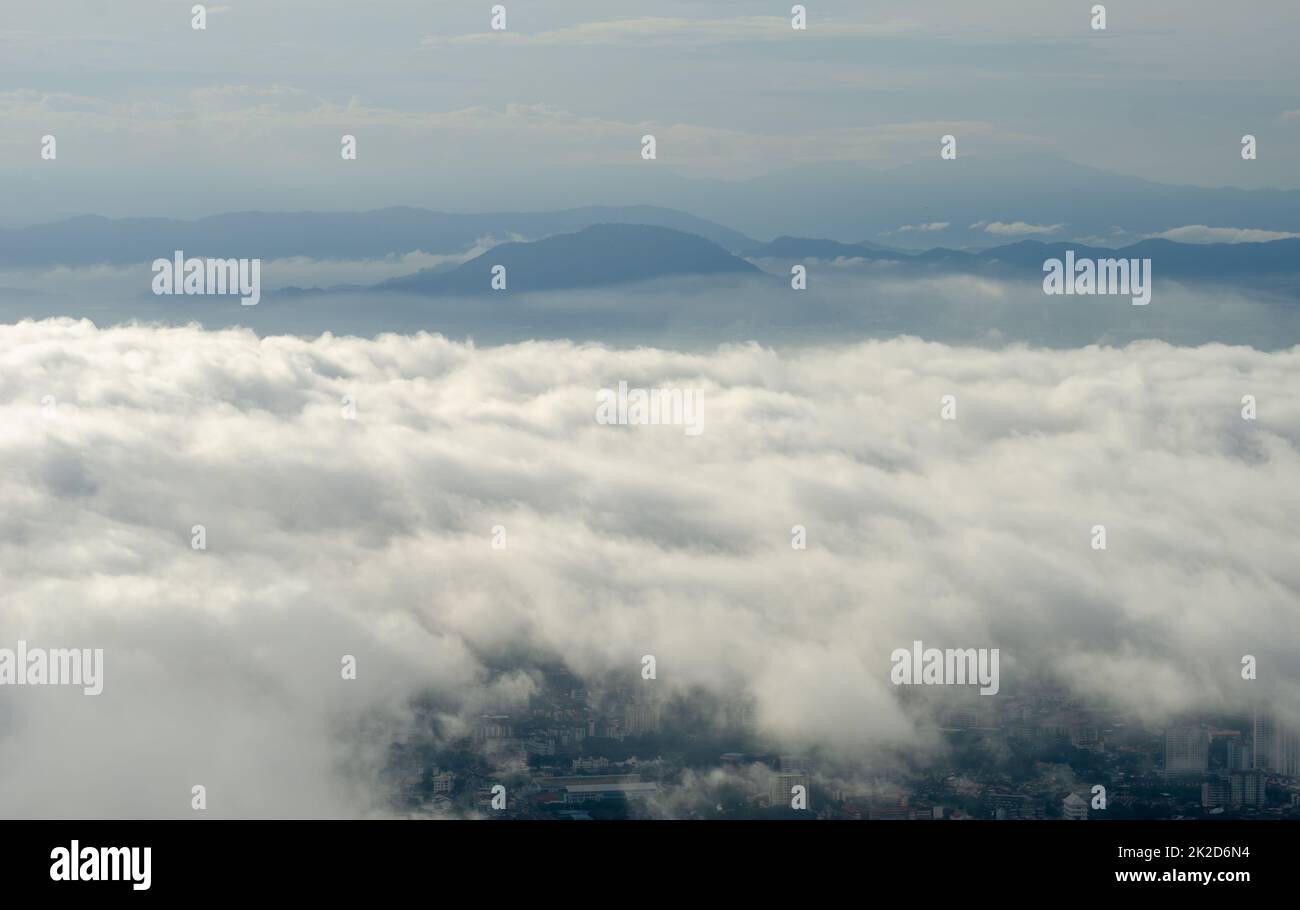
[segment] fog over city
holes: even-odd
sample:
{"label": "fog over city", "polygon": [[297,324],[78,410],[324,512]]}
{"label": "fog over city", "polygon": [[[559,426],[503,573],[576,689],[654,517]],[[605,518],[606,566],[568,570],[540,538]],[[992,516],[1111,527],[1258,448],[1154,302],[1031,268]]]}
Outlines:
{"label": "fog over city", "polygon": [[[1245,709],[1265,691],[1282,706],[1297,704],[1294,544],[1300,355],[1225,346],[978,350],[909,338],[781,350],[745,343],[702,353],[546,341],[479,349],[431,335],[259,339],[250,332],[128,326],[108,329],[65,319],[0,327],[3,617],[31,643],[105,648],[105,687],[98,697],[47,687],[4,702],[0,803],[11,816],[177,816],[191,811],[175,794],[202,780],[219,816],[346,815],[392,811],[382,770],[392,745],[430,734],[415,719],[415,703],[435,703],[442,737],[463,735],[480,715],[520,708],[557,660],[581,676],[626,681],[664,699],[698,690],[726,699],[751,695],[760,734],[793,750],[815,749],[864,778],[890,763],[883,750],[940,750],[928,717],[902,709],[889,677],[889,652],[912,643],[1001,649],[1002,695],[1048,680],[1157,724],[1187,708]],[[692,438],[675,426],[602,426],[595,421],[596,392],[624,379],[634,386],[702,389],[704,433]],[[1254,654],[1268,682],[1241,680],[1240,658]],[[1258,421],[1241,420],[1243,394],[1258,399]],[[357,658],[357,680],[340,680],[341,656]],[[1107,527],[1107,550],[1088,546],[1096,524]],[[792,526],[807,528],[807,550],[791,549]],[[642,656],[656,656],[657,679],[640,678]],[[941,419],[943,396],[956,396],[956,420]],[[192,526],[205,526],[206,550],[192,549]],[[344,395],[355,404],[355,419],[341,419]]]}

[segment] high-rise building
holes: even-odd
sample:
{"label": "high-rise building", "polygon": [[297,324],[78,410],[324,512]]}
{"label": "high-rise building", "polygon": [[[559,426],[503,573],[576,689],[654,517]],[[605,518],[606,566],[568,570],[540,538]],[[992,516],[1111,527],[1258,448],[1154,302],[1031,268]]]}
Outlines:
{"label": "high-rise building", "polygon": [[1208,768],[1208,755],[1209,737],[1203,725],[1176,725],[1167,729],[1165,748],[1165,776],[1173,777],[1203,776]]}
{"label": "high-rise building", "polygon": [[1260,771],[1241,772],[1217,775],[1202,784],[1201,804],[1205,808],[1225,808],[1256,807],[1266,804],[1265,791],[1266,776]]}
{"label": "high-rise building", "polygon": [[1265,790],[1266,777],[1262,771],[1249,771],[1238,774],[1234,774],[1229,778],[1230,786],[1230,803],[1234,806],[1261,806],[1266,803]]}
{"label": "high-rise building", "polygon": [[1226,769],[1231,772],[1250,770],[1254,768],[1254,753],[1253,744],[1249,738],[1231,738],[1226,740]]}
{"label": "high-rise building", "polygon": [[811,804],[808,798],[810,788],[808,776],[802,771],[784,771],[772,773],[769,780],[769,805],[773,808],[792,808],[792,802],[795,797],[794,787],[802,785],[805,798],[804,808],[810,808]]}
{"label": "high-rise building", "polygon": [[1253,769],[1270,772],[1278,775],[1292,777],[1300,776],[1300,734],[1297,729],[1279,720],[1272,711],[1258,707],[1253,713],[1252,735],[1253,745]]}
{"label": "high-rise building", "polygon": [[1201,789],[1201,804],[1203,808],[1222,808],[1229,805],[1231,794],[1228,779],[1220,777],[1203,783]]}
{"label": "high-rise building", "polygon": [[1213,729],[1209,731],[1208,762],[1209,773],[1225,772],[1233,770],[1232,763],[1234,756],[1240,760],[1240,755],[1244,738],[1239,729]]}

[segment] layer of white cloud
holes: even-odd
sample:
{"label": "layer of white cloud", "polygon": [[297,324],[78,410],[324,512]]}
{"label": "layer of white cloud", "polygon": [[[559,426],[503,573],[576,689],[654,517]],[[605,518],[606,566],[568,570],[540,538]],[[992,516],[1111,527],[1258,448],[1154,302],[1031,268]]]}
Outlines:
{"label": "layer of white cloud", "polygon": [[927,232],[934,232],[946,230],[950,226],[950,222],[933,222],[911,225],[913,224],[904,225],[888,233]]}
{"label": "layer of white cloud", "polygon": [[1186,243],[1246,243],[1263,242],[1300,237],[1298,233],[1257,229],[1221,227],[1212,227],[1204,225],[1186,225],[1150,235],[1155,238],[1161,238]]}
{"label": "layer of white cloud", "polygon": [[[530,664],[560,658],[579,674],[637,677],[642,654],[656,654],[661,694],[701,685],[725,697],[754,696],[760,728],[776,740],[866,762],[877,745],[923,746],[930,741],[888,682],[889,652],[918,638],[941,647],[1000,647],[1004,694],[1035,674],[1055,673],[1082,695],[1107,697],[1155,722],[1178,710],[1239,706],[1266,692],[1280,706],[1297,705],[1300,572],[1293,545],[1300,477],[1300,349],[1271,353],[1219,346],[977,350],[904,339],[783,352],[744,344],[706,354],[541,342],[481,349],[428,335],[306,339],[59,321],[0,326],[1,645],[105,648],[105,693],[96,698],[57,688],[10,690],[0,708],[0,814],[7,816],[187,816],[192,784],[207,785],[210,815],[347,815],[384,811],[390,794],[377,783],[387,744],[418,733],[409,699],[430,692],[449,731],[486,709],[519,704],[533,685]],[[609,427],[594,422],[595,390],[619,383],[703,389],[705,433],[689,438],[680,427]],[[1260,681],[1240,680],[1241,655],[1259,658]],[[339,679],[341,655],[357,655],[359,679]],[[1257,396],[1259,420],[1240,418],[1243,394]],[[790,548],[792,525],[808,527],[808,550]],[[956,395],[957,420],[940,420],[940,398]],[[1090,548],[1093,525],[1107,526],[1108,550]],[[207,551],[190,549],[193,525],[206,526]],[[506,549],[491,548],[493,526],[506,528]],[[356,400],[357,420],[342,419],[343,396]],[[487,666],[514,665],[519,673],[491,678]]]}
{"label": "layer of white cloud", "polygon": [[1041,225],[1018,221],[1009,223],[996,221],[980,221],[970,225],[971,230],[982,230],[987,233],[1008,236],[1031,235],[1048,235],[1060,232],[1066,226],[1062,224]]}
{"label": "layer of white cloud", "polygon": [[[506,238],[480,238],[467,250],[459,253],[439,254],[417,251],[368,259],[344,260],[316,259],[304,256],[261,260],[260,286],[266,290],[291,287],[306,288],[327,288],[343,285],[369,285],[428,269],[447,269],[474,258],[501,242],[524,239],[514,236]],[[28,290],[42,294],[62,294],[84,299],[106,295],[129,297],[150,294],[154,274],[149,261],[131,264],[82,266],[0,267],[0,288]]]}

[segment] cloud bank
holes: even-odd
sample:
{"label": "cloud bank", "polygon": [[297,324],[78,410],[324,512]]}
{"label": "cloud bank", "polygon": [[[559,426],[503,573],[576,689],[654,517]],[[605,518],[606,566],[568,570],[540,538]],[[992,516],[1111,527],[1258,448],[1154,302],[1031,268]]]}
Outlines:
{"label": "cloud bank", "polygon": [[982,230],[987,233],[1008,236],[1035,235],[1048,235],[1060,232],[1066,226],[1062,224],[1040,225],[1019,221],[1009,223],[995,221],[991,222],[981,221],[970,225],[971,230]]}
{"label": "cloud bank", "polygon": [[[1242,707],[1258,696],[1294,710],[1300,674],[1294,517],[1300,507],[1300,348],[1270,353],[1228,346],[978,350],[905,338],[794,350],[735,344],[704,354],[543,341],[483,349],[429,335],[302,339],[190,328],[97,327],[68,319],[0,326],[0,646],[103,647],[106,685],[98,698],[55,687],[0,691],[0,814],[7,816],[188,816],[191,785],[208,787],[209,814],[238,817],[385,814],[393,804],[380,772],[388,745],[422,735],[416,699],[435,705],[443,736],[485,711],[526,700],[539,665],[559,661],[581,676],[638,679],[641,655],[655,654],[662,695],[699,690],[755,700],[757,726],[770,741],[869,765],[879,748],[930,749],[932,734],[889,685],[889,652],[919,639],[939,647],[1000,647],[1004,696],[1044,676],[1157,722],[1181,710]],[[596,391],[618,384],[703,389],[704,433],[694,438],[675,426],[603,426],[594,421]],[[1258,657],[1260,679],[1239,679],[1243,654]],[[358,679],[340,679],[341,656],[357,657]],[[807,527],[807,550],[790,548],[793,525]],[[956,396],[957,419],[940,419],[942,396]],[[1095,524],[1107,526],[1108,549],[1089,546]],[[1258,420],[1242,420],[1241,397],[1257,399]],[[192,526],[202,524],[208,549],[192,550]],[[493,527],[504,527],[505,549],[492,548]]]}
{"label": "cloud bank", "polygon": [[1260,229],[1221,227],[1212,227],[1205,225],[1186,225],[1150,235],[1151,237],[1160,238],[1186,243],[1241,243],[1264,242],[1299,237],[1298,233]]}

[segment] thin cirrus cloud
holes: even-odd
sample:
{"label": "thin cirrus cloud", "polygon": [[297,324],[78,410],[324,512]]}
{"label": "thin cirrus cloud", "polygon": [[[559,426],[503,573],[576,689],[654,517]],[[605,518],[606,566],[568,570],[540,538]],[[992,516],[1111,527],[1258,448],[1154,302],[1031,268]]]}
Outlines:
{"label": "thin cirrus cloud", "polygon": [[[0,326],[1,629],[34,645],[105,648],[105,694],[92,698],[55,687],[26,688],[7,700],[0,742],[0,811],[13,818],[186,815],[192,784],[208,786],[210,814],[238,816],[389,814],[393,795],[382,773],[389,745],[432,733],[414,703],[432,704],[440,742],[462,736],[478,714],[519,708],[557,660],[582,677],[637,679],[642,654],[656,654],[660,696],[697,692],[754,699],[756,723],[771,741],[860,763],[894,746],[925,752],[933,741],[924,716],[904,710],[888,680],[890,650],[920,639],[941,647],[1000,647],[1003,694],[1043,677],[1157,723],[1186,710],[1234,709],[1267,695],[1281,711],[1300,702],[1295,605],[1300,582],[1292,545],[1300,466],[1300,348],[1269,353],[1228,346],[978,350],[910,339],[779,350],[744,343],[701,354],[554,341],[481,348],[431,335],[297,338],[51,320]],[[691,437],[675,426],[615,427],[594,422],[595,392],[618,384],[702,389],[704,433]],[[1270,670],[1248,689],[1238,672],[1245,653]],[[358,680],[339,679],[343,654],[357,656]],[[1108,550],[1090,549],[1093,525],[1108,527]],[[957,420],[940,420],[940,398],[956,395]],[[1257,397],[1259,420],[1242,420],[1239,399]],[[790,548],[792,525],[808,528],[808,550]],[[190,549],[193,525],[206,526],[207,550]],[[505,550],[490,546],[493,526],[505,527]],[[342,419],[344,395],[356,402],[356,420]]]}
{"label": "thin cirrus cloud", "polygon": [[[826,161],[888,162],[901,150],[930,145],[938,132],[952,129],[988,148],[1020,149],[1041,142],[1030,135],[1000,131],[994,123],[977,121],[903,121],[865,126],[833,126],[800,132],[735,129],[704,123],[592,116],[547,103],[508,103],[501,106],[412,111],[367,103],[361,99],[332,100],[294,86],[214,85],[191,91],[183,100],[147,105],[76,95],[25,90],[0,93],[0,112],[25,129],[78,134],[80,144],[110,151],[85,163],[118,166],[117,150],[143,159],[171,162],[179,129],[189,134],[181,146],[190,154],[227,162],[247,158],[253,172],[293,162],[320,159],[323,145],[336,155],[337,133],[354,132],[364,144],[362,162],[376,150],[410,168],[427,159],[428,149],[446,145],[448,135],[456,138],[456,156],[441,163],[445,168],[466,166],[470,150],[477,150],[479,161],[512,162],[517,166],[624,163],[644,131],[655,132],[675,172],[736,175],[737,161],[754,174],[794,162]],[[244,151],[246,131],[276,139]]]}
{"label": "thin cirrus cloud", "polygon": [[[964,120],[993,124],[996,135],[1033,134],[1035,144],[1091,166],[1170,182],[1246,186],[1296,185],[1285,149],[1292,146],[1293,103],[1284,96],[1262,98],[1255,86],[1266,81],[1294,84],[1297,64],[1288,39],[1298,16],[1294,3],[1261,1],[1225,20],[1212,0],[1157,0],[1123,12],[1103,35],[1090,29],[1088,10],[1057,4],[883,1],[865,15],[859,2],[825,2],[811,6],[807,31],[793,31],[785,7],[736,9],[735,3],[681,2],[661,16],[623,15],[609,4],[572,0],[510,7],[510,29],[493,32],[489,7],[388,0],[378,10],[341,2],[315,2],[297,10],[283,4],[233,4],[201,33],[190,29],[189,6],[150,2],[118,3],[109,17],[93,0],[69,0],[62,4],[15,4],[0,34],[3,84],[28,91],[100,93],[104,103],[136,103],[143,118],[153,106],[184,105],[184,93],[224,84],[299,85],[337,105],[354,95],[367,108],[400,111],[415,119],[431,112],[539,104],[602,120],[687,124],[730,131],[796,137],[852,127],[916,121],[940,124],[925,143],[889,148],[890,164],[931,157],[937,135],[967,136],[961,124],[941,122],[961,111]],[[24,134],[59,129],[78,138],[80,161],[113,159],[117,147],[143,153],[139,171],[152,172],[150,153],[158,149],[174,161],[195,160],[183,120],[171,132],[137,139],[136,122],[125,118],[106,143],[76,125],[9,123],[0,142],[0,163],[33,157]],[[225,122],[230,143],[203,136],[245,166],[286,143],[261,123]],[[1220,148],[1218,124],[1237,120],[1260,137],[1261,148],[1278,150],[1243,168]],[[1182,103],[1169,121],[1138,129],[1123,116],[1121,106],[1094,97],[1098,90],[1140,105]],[[479,148],[438,133],[440,161],[464,147],[464,167],[480,160]],[[1090,102],[1100,120],[1083,125],[1070,111]],[[680,167],[689,159],[661,145],[664,168]],[[774,171],[801,159],[768,155],[760,166]],[[325,148],[324,136],[300,139],[304,156]],[[1123,132],[1131,141],[1116,143],[1104,137]],[[1194,90],[1171,96],[1175,82]],[[130,176],[131,157],[117,171]]]}
{"label": "thin cirrus cloud", "polygon": [[[784,40],[791,30],[791,18],[776,16],[741,16],[732,18],[696,18],[644,17],[585,22],[562,28],[532,32],[507,30],[493,31],[487,30],[449,36],[430,35],[423,38],[421,44],[431,47],[450,45],[486,45],[493,42],[517,46],[581,46],[634,45],[665,43],[673,45],[740,43]],[[812,37],[857,37],[898,35],[920,30],[920,23],[907,19],[892,19],[881,22],[823,20],[811,33]]]}
{"label": "thin cirrus cloud", "polygon": [[[193,90],[167,102],[108,101],[91,96],[23,91],[0,94],[0,113],[11,125],[11,136],[0,144],[14,153],[0,158],[0,173],[11,172],[31,202],[16,199],[14,212],[40,208],[66,214],[122,209],[114,193],[134,200],[132,214],[175,214],[170,205],[203,203],[192,215],[242,208],[328,208],[398,203],[446,206],[449,195],[460,209],[527,208],[540,189],[526,185],[508,190],[515,176],[559,169],[572,184],[584,170],[627,168],[639,164],[639,139],[648,132],[657,136],[662,162],[636,173],[639,180],[668,175],[730,180],[760,176],[781,168],[831,160],[881,166],[934,144],[934,138],[951,129],[989,153],[1041,146],[1037,138],[982,121],[901,122],[823,127],[800,131],[754,125],[744,129],[688,120],[590,115],[544,102],[412,111],[370,103],[361,98],[330,99],[294,86],[215,85]],[[19,152],[17,134],[61,136],[57,168]],[[342,135],[356,135],[360,154],[344,180],[337,149]],[[195,169],[229,176],[220,186],[193,178]],[[142,210],[140,186],[149,187],[150,207]],[[428,169],[430,155],[440,156],[438,169]]]}

